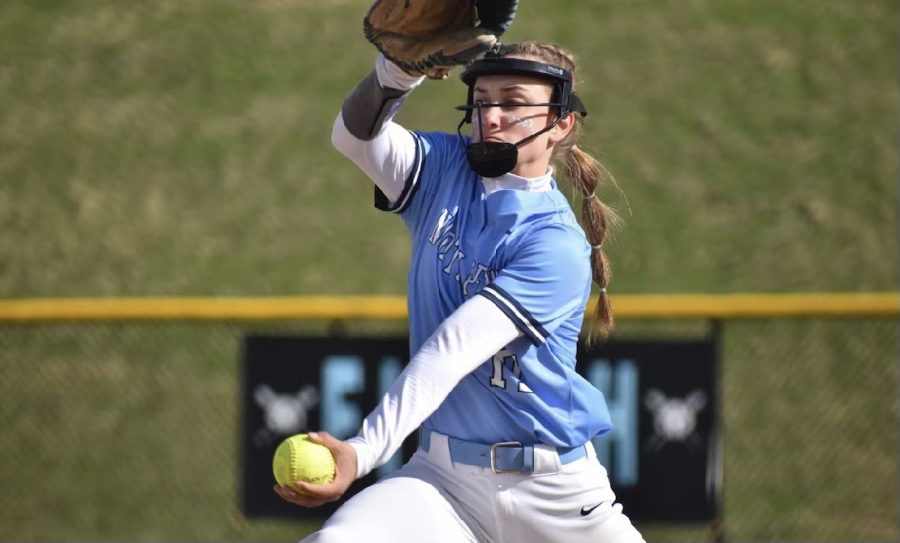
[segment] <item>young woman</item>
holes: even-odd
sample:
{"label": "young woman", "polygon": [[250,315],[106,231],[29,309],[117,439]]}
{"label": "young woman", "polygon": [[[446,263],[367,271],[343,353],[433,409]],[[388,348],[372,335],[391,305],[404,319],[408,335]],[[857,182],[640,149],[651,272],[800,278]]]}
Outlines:
{"label": "young woman", "polygon": [[[391,120],[406,95],[423,81],[379,56],[375,70],[348,95],[333,128],[333,143],[376,183],[376,207],[401,215],[412,239],[412,261],[408,282],[411,361],[355,436],[345,442],[321,432],[313,439],[329,447],[337,461],[336,478],[327,485],[298,484],[304,494],[279,486],[274,490],[286,500],[308,508],[339,499],[354,480],[388,461],[409,434],[420,428],[420,449],[404,467],[351,498],[307,541],[428,542],[496,541],[633,542],[643,540],[615,501],[605,470],[598,461],[590,439],[611,429],[604,396],[575,371],[576,346],[593,279],[600,291],[596,322],[601,335],[611,327],[612,319],[605,290],[610,271],[602,249],[608,213],[594,192],[603,168],[576,145],[585,110],[574,91],[574,63],[570,55],[556,45],[528,42],[508,45],[467,66],[461,76],[469,90],[462,124],[472,122],[472,135],[410,132]],[[557,185],[553,163],[562,162],[567,178],[583,196],[583,231]]]}

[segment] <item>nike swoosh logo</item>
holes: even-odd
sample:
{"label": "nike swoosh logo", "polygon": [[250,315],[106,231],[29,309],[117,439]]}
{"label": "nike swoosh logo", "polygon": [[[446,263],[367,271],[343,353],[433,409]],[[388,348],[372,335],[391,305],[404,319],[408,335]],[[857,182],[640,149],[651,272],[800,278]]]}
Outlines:
{"label": "nike swoosh logo", "polygon": [[594,510],[605,502],[602,502],[597,504],[592,507],[583,506],[580,512],[581,516],[586,516],[588,515]]}

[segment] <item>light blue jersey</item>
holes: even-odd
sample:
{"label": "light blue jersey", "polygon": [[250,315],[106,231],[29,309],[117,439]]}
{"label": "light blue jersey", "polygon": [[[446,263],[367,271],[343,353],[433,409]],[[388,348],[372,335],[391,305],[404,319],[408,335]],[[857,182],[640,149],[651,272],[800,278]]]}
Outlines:
{"label": "light blue jersey", "polygon": [[575,350],[591,285],[590,247],[570,207],[554,183],[551,191],[501,190],[486,196],[481,180],[467,165],[465,144],[455,134],[415,132],[414,137],[417,147],[415,165],[401,194],[392,206],[376,187],[376,207],[400,214],[409,229],[412,243],[411,267],[408,280],[408,303],[411,353],[416,353],[437,327],[467,299],[480,294],[496,304],[525,334],[463,379],[422,426],[437,432],[470,441],[485,443],[519,441],[526,444],[543,443],[560,447],[577,447],[612,427],[603,394],[575,371]]}

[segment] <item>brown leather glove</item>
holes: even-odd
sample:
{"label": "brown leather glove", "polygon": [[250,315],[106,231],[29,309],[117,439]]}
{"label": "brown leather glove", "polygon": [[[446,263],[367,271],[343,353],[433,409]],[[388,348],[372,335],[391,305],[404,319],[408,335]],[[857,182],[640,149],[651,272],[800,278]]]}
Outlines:
{"label": "brown leather glove", "polygon": [[501,34],[510,27],[515,16],[518,0],[375,0],[364,19],[364,34],[387,58],[411,74],[423,74],[433,79],[445,79],[452,68],[478,58],[496,45]]}

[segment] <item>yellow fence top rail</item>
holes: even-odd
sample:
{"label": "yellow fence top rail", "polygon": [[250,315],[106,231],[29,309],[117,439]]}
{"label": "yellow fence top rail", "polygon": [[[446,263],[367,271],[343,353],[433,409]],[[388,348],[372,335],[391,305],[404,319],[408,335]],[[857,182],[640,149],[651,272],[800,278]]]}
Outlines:
{"label": "yellow fence top rail", "polygon": [[[63,321],[199,320],[226,321],[369,319],[394,320],[407,318],[406,299],[402,296],[303,296],[299,297],[137,297],[121,298],[48,298],[0,300],[0,323],[31,323]],[[862,292],[856,293],[722,294],[678,294],[612,295],[616,318],[687,318],[728,319],[782,317],[900,316],[900,292]]]}

